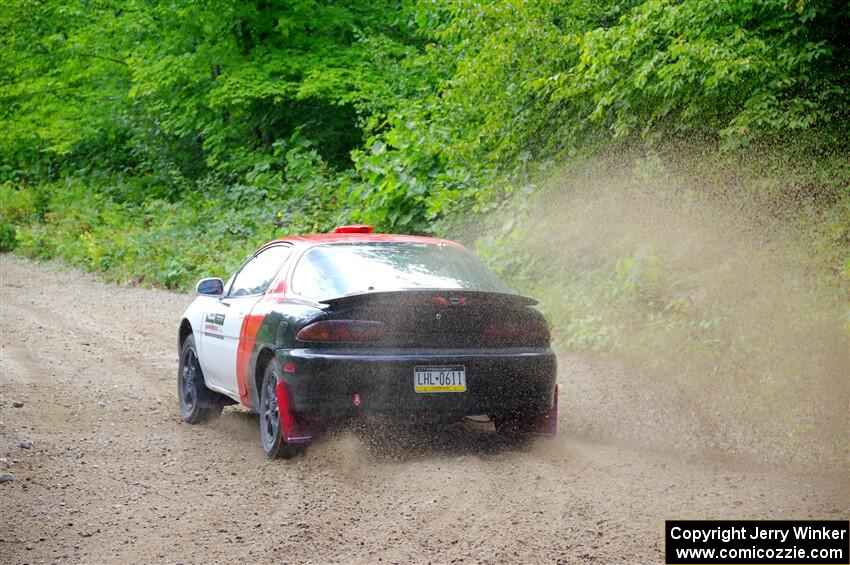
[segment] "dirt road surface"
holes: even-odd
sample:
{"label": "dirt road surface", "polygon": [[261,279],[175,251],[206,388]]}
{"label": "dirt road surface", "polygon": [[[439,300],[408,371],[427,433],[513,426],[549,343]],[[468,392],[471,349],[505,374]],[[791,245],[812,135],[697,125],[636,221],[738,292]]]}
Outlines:
{"label": "dirt road surface", "polygon": [[482,425],[466,424],[441,433],[425,430],[394,442],[346,432],[332,437],[293,460],[268,461],[260,448],[255,415],[229,407],[220,419],[203,427],[182,424],[175,408],[176,327],[192,296],[105,284],[54,264],[36,264],[6,255],[2,256],[2,327],[0,418],[0,474],[12,474],[16,480],[0,484],[0,560],[4,563],[80,562],[93,563],[163,562],[416,563],[653,563],[662,561],[664,519],[671,518],[847,518],[848,484],[846,469],[822,472],[717,460],[679,451],[660,451],[577,437],[568,427],[569,400],[563,403],[560,437],[520,450],[500,445]]}

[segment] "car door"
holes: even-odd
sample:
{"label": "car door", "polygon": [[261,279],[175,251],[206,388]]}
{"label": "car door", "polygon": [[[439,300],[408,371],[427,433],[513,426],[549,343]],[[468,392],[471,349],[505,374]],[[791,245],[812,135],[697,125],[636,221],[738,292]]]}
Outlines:
{"label": "car door", "polygon": [[290,245],[275,245],[263,249],[246,261],[234,277],[225,295],[220,299],[211,302],[204,312],[203,327],[199,357],[207,384],[212,388],[238,397],[238,391],[236,373],[237,351],[244,320],[275,278],[290,253]]}

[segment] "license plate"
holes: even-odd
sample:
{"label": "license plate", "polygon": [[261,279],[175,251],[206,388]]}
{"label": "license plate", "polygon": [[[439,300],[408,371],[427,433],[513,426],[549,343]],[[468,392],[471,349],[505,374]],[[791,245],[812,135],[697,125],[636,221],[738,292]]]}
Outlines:
{"label": "license plate", "polygon": [[416,366],[414,369],[414,386],[415,392],[420,393],[463,392],[466,390],[465,366],[442,366],[438,367]]}

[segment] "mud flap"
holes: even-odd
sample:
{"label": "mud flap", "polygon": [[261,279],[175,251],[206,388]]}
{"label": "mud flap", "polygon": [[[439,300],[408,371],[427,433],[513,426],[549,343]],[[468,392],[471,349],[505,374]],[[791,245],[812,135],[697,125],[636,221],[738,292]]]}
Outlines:
{"label": "mud flap", "polygon": [[296,444],[304,444],[312,442],[318,439],[324,434],[324,430],[320,427],[311,425],[303,419],[297,417],[290,408],[288,394],[285,383],[282,380],[277,383],[276,393],[279,411],[280,427],[283,441],[287,443]]}

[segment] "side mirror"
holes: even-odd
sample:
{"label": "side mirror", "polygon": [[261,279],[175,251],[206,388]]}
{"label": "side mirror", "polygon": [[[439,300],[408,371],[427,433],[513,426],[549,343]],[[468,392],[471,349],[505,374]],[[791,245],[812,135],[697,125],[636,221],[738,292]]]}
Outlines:
{"label": "side mirror", "polygon": [[197,294],[205,296],[219,297],[223,295],[224,291],[224,284],[222,280],[218,278],[204,278],[197,283],[196,290]]}

